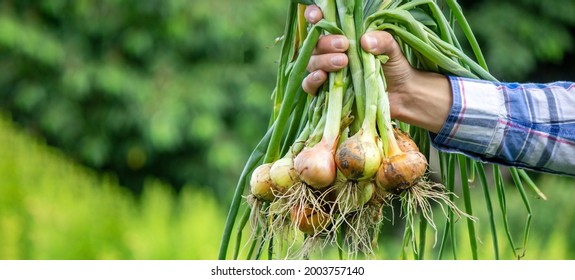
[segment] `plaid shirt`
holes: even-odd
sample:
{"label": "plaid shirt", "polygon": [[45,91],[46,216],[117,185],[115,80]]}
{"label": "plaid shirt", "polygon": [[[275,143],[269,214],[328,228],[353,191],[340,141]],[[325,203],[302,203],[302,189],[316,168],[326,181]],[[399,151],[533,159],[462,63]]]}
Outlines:
{"label": "plaid shirt", "polygon": [[441,151],[462,153],[473,158],[489,162],[520,167],[533,170],[568,175],[575,175],[575,82],[558,82],[546,84],[537,84],[499,83],[455,77],[449,77],[453,94],[453,105],[445,124],[437,135],[432,135],[432,144]]}

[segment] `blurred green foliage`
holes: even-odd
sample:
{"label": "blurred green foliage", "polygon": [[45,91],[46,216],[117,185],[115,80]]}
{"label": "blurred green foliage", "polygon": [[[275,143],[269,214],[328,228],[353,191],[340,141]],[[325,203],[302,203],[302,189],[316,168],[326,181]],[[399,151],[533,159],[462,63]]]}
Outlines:
{"label": "blurred green foliage", "polygon": [[224,212],[212,195],[186,185],[177,197],[170,186],[157,180],[148,180],[144,185],[142,195],[137,197],[120,186],[114,176],[103,176],[73,162],[59,151],[49,147],[16,129],[0,115],[0,147],[0,184],[0,259],[216,259],[219,246],[219,236],[223,230]]}
{"label": "blurred green foliage", "polygon": [[[271,109],[270,95],[274,87],[279,49],[273,42],[283,31],[287,2],[274,0],[218,1],[186,0],[0,0],[0,110],[8,113],[21,130],[0,120],[0,259],[212,259],[216,257],[229,198],[247,156],[264,132]],[[462,5],[486,55],[490,69],[502,81],[545,81],[574,78],[575,2],[558,0],[462,1]],[[575,238],[571,232],[575,211],[570,200],[574,179],[542,175],[538,182],[550,201],[533,200],[534,218],[526,259],[575,259]],[[520,241],[526,214],[518,196],[510,193],[508,206],[513,229],[518,229],[515,237]],[[383,258],[397,258],[402,232],[390,230],[378,253]],[[478,210],[482,258],[492,257],[485,213]],[[482,205],[482,194],[477,185],[474,191],[475,205]],[[460,245],[459,258],[469,258],[466,246]],[[504,245],[505,236],[499,236],[501,248],[508,250]],[[125,185],[137,191],[138,195],[126,190]],[[42,142],[23,135],[23,130]],[[460,234],[465,241],[463,222]],[[429,246],[435,243],[430,234]]]}
{"label": "blurred green foliage", "polygon": [[271,106],[270,97],[275,79],[274,64],[279,50],[273,47],[275,38],[281,35],[286,4],[279,1],[238,1],[130,0],[74,1],[60,0],[38,1],[5,1],[0,2],[0,108],[12,112],[14,119],[48,141],[89,166],[118,173],[123,184],[139,189],[146,175],[160,177],[177,186],[192,183],[202,186],[219,186],[221,195],[233,186],[251,147],[264,132],[260,127],[267,122]]}
{"label": "blurred green foliage", "polygon": [[461,1],[472,28],[479,40],[486,57],[491,72],[500,80],[521,82],[525,81],[544,82],[560,80],[573,80],[575,69],[572,65],[575,54],[575,1],[552,0],[548,1],[527,0],[505,1],[496,0],[468,1]]}

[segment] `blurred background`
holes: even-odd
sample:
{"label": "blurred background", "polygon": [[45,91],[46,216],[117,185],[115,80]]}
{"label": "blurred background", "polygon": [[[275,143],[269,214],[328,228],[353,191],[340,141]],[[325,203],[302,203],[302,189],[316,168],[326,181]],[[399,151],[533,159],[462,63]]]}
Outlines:
{"label": "blurred background", "polygon": [[[282,35],[288,1],[268,0],[97,0],[0,0],[0,259],[215,259],[235,184],[251,150],[265,132],[271,108],[270,95],[274,86],[279,47],[274,45],[275,39]],[[554,0],[459,1],[483,49],[492,73],[502,81],[539,82],[575,80],[575,0]],[[571,201],[575,194],[574,178],[533,174],[533,178],[548,197],[547,201],[532,199],[533,221],[525,259],[575,259],[575,206]],[[527,212],[515,190],[508,191],[510,224],[521,241]],[[391,244],[380,251],[382,258],[397,259],[400,245],[402,231],[386,230]],[[479,187],[473,189],[478,217],[486,216],[482,193]],[[483,239],[482,258],[491,258],[488,240]],[[488,223],[480,220],[477,231],[488,236]],[[460,258],[470,258],[463,245]]]}

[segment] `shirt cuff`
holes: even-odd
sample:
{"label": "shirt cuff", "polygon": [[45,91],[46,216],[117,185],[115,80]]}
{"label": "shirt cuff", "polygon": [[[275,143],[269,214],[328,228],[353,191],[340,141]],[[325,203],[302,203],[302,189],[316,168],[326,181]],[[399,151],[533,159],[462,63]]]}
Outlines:
{"label": "shirt cuff", "polygon": [[434,147],[441,151],[453,153],[461,153],[475,159],[489,158],[497,154],[504,132],[504,126],[501,125],[500,119],[505,113],[500,110],[505,106],[503,97],[499,91],[498,84],[492,82],[458,77],[449,76],[453,97],[453,103],[449,114],[441,130],[436,134],[430,134],[431,142]]}

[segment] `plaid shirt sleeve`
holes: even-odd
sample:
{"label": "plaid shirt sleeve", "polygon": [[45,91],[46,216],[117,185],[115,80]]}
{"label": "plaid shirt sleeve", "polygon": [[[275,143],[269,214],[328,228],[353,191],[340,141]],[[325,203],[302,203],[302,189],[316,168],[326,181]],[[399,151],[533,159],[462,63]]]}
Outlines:
{"label": "plaid shirt sleeve", "polygon": [[441,151],[461,153],[478,160],[557,174],[575,175],[575,82],[559,82],[544,84],[499,83],[456,77],[449,77],[453,95],[453,104],[449,115],[444,125],[437,135],[431,134],[433,146]]}

